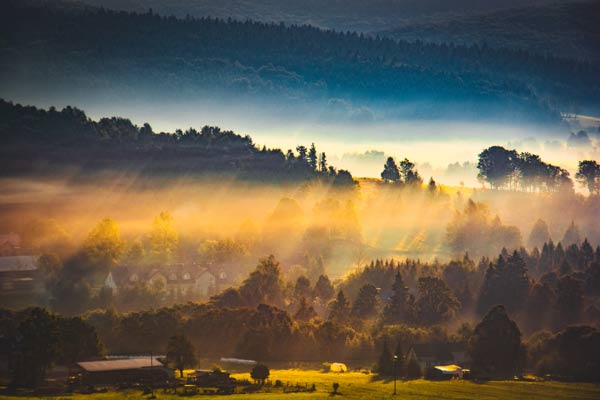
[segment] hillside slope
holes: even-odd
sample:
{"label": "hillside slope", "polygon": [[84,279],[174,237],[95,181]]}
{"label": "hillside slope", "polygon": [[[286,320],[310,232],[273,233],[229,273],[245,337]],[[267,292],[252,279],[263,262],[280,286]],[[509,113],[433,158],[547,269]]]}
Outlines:
{"label": "hillside slope", "polygon": [[242,20],[249,19],[265,22],[284,22],[288,24],[309,24],[321,27],[342,30],[354,30],[366,32],[396,27],[400,19],[451,12],[462,12],[475,11],[484,12],[497,9],[536,4],[549,4],[552,0],[455,0],[449,1],[427,0],[287,0],[142,0],[81,0],[86,4],[119,10],[145,12],[151,7],[154,12],[167,16],[172,15],[184,18],[188,15],[195,17],[206,17],[233,18]]}
{"label": "hillside slope", "polygon": [[600,27],[598,20],[600,13],[600,0],[569,2],[501,10],[487,13],[437,16],[422,18],[405,22],[394,29],[379,33],[396,39],[413,41],[420,40],[437,43],[452,43],[465,45],[484,44],[495,47],[517,48],[541,54],[547,53],[567,57],[596,61],[600,60]]}
{"label": "hillside slope", "polygon": [[63,94],[69,104],[77,95],[124,99],[131,102],[155,98],[184,102],[201,99],[207,101],[265,102],[278,105],[282,113],[296,114],[316,109],[327,117],[364,121],[380,118],[482,118],[541,120],[557,120],[558,111],[593,108],[600,98],[599,68],[590,64],[537,56],[529,53],[485,48],[422,44],[370,38],[354,33],[338,33],[307,26],[292,26],[211,19],[180,19],[161,17],[154,14],[132,14],[102,10],[97,11],[65,12],[44,7],[26,7],[14,2],[5,2],[0,20],[0,96],[22,100],[28,96],[53,104],[56,96]]}

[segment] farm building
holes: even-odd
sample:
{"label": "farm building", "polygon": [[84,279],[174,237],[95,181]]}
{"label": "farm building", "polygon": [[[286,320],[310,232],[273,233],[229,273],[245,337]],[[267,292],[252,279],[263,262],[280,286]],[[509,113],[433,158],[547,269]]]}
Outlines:
{"label": "farm building", "polygon": [[4,307],[21,308],[37,305],[37,299],[43,295],[44,290],[43,277],[37,266],[38,257],[30,255],[21,255],[19,256],[0,256],[0,302]]}
{"label": "farm building", "polygon": [[435,366],[428,371],[427,378],[437,380],[457,378],[462,378],[464,374],[470,372],[468,371],[457,365],[451,364],[449,365],[445,365]]}
{"label": "farm building", "polygon": [[168,382],[173,376],[173,372],[155,357],[141,357],[139,358],[133,358],[109,360],[78,362],[72,372],[78,377],[77,381],[82,384],[89,385],[122,385],[145,384],[154,384],[159,385]]}
{"label": "farm building", "polygon": [[422,370],[424,371],[438,365],[458,364],[459,365],[468,365],[468,357],[464,346],[453,344],[442,343],[438,344],[415,344],[410,347],[406,357],[407,361],[414,360],[418,363]]}
{"label": "farm building", "polygon": [[196,385],[200,387],[214,387],[227,386],[235,383],[235,379],[231,378],[229,373],[224,371],[218,370],[196,370],[196,371],[188,375],[188,384],[192,384]]}

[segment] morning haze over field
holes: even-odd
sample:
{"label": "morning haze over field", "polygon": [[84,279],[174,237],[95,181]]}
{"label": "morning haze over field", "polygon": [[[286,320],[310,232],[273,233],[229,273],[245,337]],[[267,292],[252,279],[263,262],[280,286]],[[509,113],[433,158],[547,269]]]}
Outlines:
{"label": "morning haze over field", "polygon": [[600,1],[552,1],[270,0],[4,0],[0,5],[0,384],[0,398],[176,398],[181,396],[246,398],[451,399],[597,399],[600,395],[600,77]]}

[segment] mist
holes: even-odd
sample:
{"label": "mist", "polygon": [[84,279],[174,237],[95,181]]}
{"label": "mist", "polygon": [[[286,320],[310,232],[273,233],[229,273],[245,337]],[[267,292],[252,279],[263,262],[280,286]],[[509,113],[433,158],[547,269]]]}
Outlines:
{"label": "mist", "polygon": [[[412,113],[386,113],[387,107],[373,108],[378,112],[368,112],[369,117],[357,117],[364,108],[345,103],[327,108],[317,101],[309,101],[296,104],[279,103],[259,97],[255,99],[216,96],[210,99],[185,101],[173,99],[150,100],[140,95],[117,98],[98,95],[90,96],[34,94],[23,92],[0,91],[1,95],[12,101],[46,108],[53,106],[59,109],[68,105],[83,109],[94,121],[103,117],[122,116],[140,126],[147,122],[157,131],[173,132],[177,129],[199,128],[205,125],[216,126],[244,135],[250,135],[256,145],[285,150],[314,143],[327,154],[337,167],[347,169],[356,177],[379,177],[385,160],[389,156],[401,159],[408,158],[415,163],[426,180],[432,177],[439,183],[480,187],[475,169],[478,154],[485,148],[495,145],[538,154],[546,161],[566,169],[574,176],[579,160],[600,157],[600,121],[571,119],[556,123],[539,123],[498,115],[494,118],[473,118],[471,111],[464,110],[464,115],[419,117]],[[589,142],[574,143],[570,135],[583,129],[589,132]],[[421,106],[434,107],[433,103]]]}
{"label": "mist", "polygon": [[[282,262],[285,272],[304,263],[307,254],[323,257],[325,270],[332,278],[339,278],[374,258],[419,259],[426,261],[449,260],[463,256],[461,250],[448,246],[447,227],[465,207],[468,199],[486,204],[492,217],[498,216],[503,224],[517,227],[524,245],[535,221],[540,218],[548,223],[552,239],[559,242],[571,222],[576,223],[583,237],[589,237],[592,243],[600,241],[597,199],[588,199],[576,194],[543,194],[493,191],[461,187],[441,186],[435,195],[420,189],[398,188],[367,179],[360,180],[359,187],[349,190],[338,190],[316,183],[300,185],[276,185],[244,183],[236,180],[212,182],[208,179],[172,178],[155,179],[128,174],[107,173],[91,182],[70,179],[66,176],[57,180],[4,179],[0,182],[3,188],[0,198],[0,225],[3,231],[12,231],[22,234],[25,246],[42,252],[67,247],[76,248],[102,218],[109,217],[115,220],[124,239],[130,244],[136,240],[145,240],[155,216],[164,210],[171,214],[181,242],[180,259],[198,259],[201,244],[208,240],[232,240],[245,244],[247,251],[246,257],[241,261],[249,271],[258,257],[274,254]],[[484,254],[493,258],[502,247],[510,244],[498,242]]]}

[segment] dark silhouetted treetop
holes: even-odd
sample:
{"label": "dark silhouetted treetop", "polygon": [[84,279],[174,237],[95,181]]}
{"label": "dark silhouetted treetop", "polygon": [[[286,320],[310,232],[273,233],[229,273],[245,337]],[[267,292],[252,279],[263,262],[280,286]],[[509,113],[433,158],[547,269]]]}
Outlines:
{"label": "dark silhouetted treetop", "polygon": [[529,293],[531,282],[527,273],[527,266],[519,253],[515,251],[514,253],[506,258],[500,256],[495,264],[491,264],[487,269],[480,293],[477,310],[482,315],[493,306],[497,304],[503,304],[509,311],[514,312],[521,310]]}
{"label": "dark silhouetted treetop", "polygon": [[501,146],[492,146],[480,153],[477,167],[479,170],[478,177],[482,182],[486,182],[494,189],[504,189],[515,190],[519,188],[526,191],[573,191],[573,184],[569,172],[562,168],[543,162],[538,155],[525,152],[520,154],[515,150],[508,150]]}
{"label": "dark silhouetted treetop", "polygon": [[251,371],[251,377],[256,381],[261,384],[264,384],[270,374],[270,370],[269,369],[266,365],[262,364],[256,364]]}
{"label": "dark silhouetted treetop", "polygon": [[351,311],[352,315],[361,319],[367,319],[375,317],[377,313],[378,309],[378,291],[376,287],[370,284],[365,284],[360,290],[357,297],[352,306],[352,310]]}
{"label": "dark silhouetted treetop", "polygon": [[571,223],[565,233],[562,240],[561,244],[564,246],[569,246],[573,244],[579,245],[581,242],[580,234],[579,229],[572,220]]}
{"label": "dark silhouetted treetop", "polygon": [[178,370],[182,379],[184,369],[188,369],[196,367],[197,361],[194,347],[187,337],[182,335],[175,335],[170,337],[167,346],[167,362],[171,364],[174,368]]}
{"label": "dark silhouetted treetop", "polygon": [[395,161],[392,157],[388,157],[384,166],[384,168],[381,174],[381,178],[385,181],[392,182],[398,182],[400,179],[400,173]]}
{"label": "dark silhouetted treetop", "polygon": [[578,170],[575,177],[581,184],[587,188],[590,194],[600,194],[600,165],[596,161],[592,160],[579,161]]}
{"label": "dark silhouetted treetop", "polygon": [[549,230],[546,222],[539,218],[535,223],[530,233],[527,243],[527,247],[530,249],[536,248],[534,247],[540,248],[546,243],[551,241]]}
{"label": "dark silhouetted treetop", "polygon": [[524,366],[524,350],[521,340],[521,333],[515,322],[510,319],[503,305],[499,305],[492,308],[485,316],[481,322],[477,325],[469,343],[469,353],[472,360],[472,371],[477,376],[486,378],[501,378],[512,377],[521,373]]}
{"label": "dark silhouetted treetop", "polygon": [[[60,111],[53,108],[45,110],[0,100],[0,136],[2,143],[0,150],[0,164],[3,174],[42,174],[52,172],[56,168],[78,167],[82,169],[86,176],[108,170],[129,170],[159,176],[178,174],[201,175],[225,175],[249,180],[268,181],[304,181],[317,179],[339,187],[355,186],[355,181],[347,170],[317,169],[316,160],[317,149],[313,144],[309,155],[305,146],[298,146],[298,157],[289,149],[287,158],[280,149],[260,148],[254,144],[250,136],[243,136],[216,127],[204,126],[200,131],[190,128],[185,131],[177,130],[173,133],[155,133],[147,122],[140,128],[124,118],[103,118],[96,122],[87,117],[83,111],[69,106]],[[321,153],[322,165],[325,161],[325,153]]]}

